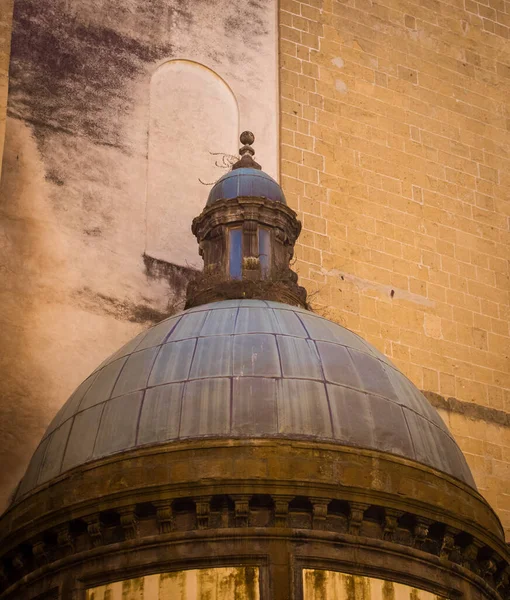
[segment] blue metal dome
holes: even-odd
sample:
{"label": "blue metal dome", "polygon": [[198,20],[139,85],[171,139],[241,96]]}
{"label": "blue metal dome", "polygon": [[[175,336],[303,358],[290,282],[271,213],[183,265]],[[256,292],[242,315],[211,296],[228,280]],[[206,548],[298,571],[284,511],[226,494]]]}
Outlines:
{"label": "blue metal dome", "polygon": [[277,182],[263,171],[253,168],[236,168],[219,179],[215,184],[211,190],[207,202],[207,206],[209,206],[219,199],[232,199],[238,197],[263,197],[276,202],[280,202],[286,205],[286,200],[283,191]]}
{"label": "blue metal dome", "polygon": [[356,334],[306,310],[275,302],[259,300],[230,300],[196,307],[174,316],[143,332],[106,360],[73,394],[53,420],[34,455],[17,493],[17,501],[35,488],[81,464],[135,448],[183,440],[200,440],[206,438],[261,438],[310,439],[394,454],[429,466],[449,474],[475,488],[474,481],[463,454],[438,414],[416,387],[379,352]]}

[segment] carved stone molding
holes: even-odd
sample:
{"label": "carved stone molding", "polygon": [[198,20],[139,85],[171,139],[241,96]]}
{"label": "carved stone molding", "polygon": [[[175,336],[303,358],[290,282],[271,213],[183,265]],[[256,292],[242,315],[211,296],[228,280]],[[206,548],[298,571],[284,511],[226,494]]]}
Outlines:
{"label": "carved stone molding", "polygon": [[249,504],[252,495],[233,495],[232,498],[234,502],[235,508],[235,520],[236,526],[241,527],[247,527],[249,524],[250,511]]}
{"label": "carved stone molding", "polygon": [[427,537],[430,525],[432,520],[421,517],[415,517],[414,536],[414,544],[416,548],[421,548]]}
{"label": "carved stone molding", "polygon": [[[41,573],[52,573],[57,566],[88,560],[87,556],[106,556],[125,547],[134,552],[147,546],[164,547],[172,540],[182,543],[206,536],[215,543],[251,535],[258,541],[281,536],[289,540],[300,540],[301,548],[329,547],[333,557],[337,547],[348,546],[357,552],[369,544],[393,555],[417,554],[422,564],[439,565],[449,573],[461,573],[475,581],[483,581],[493,592],[486,597],[496,600],[508,597],[510,553],[499,532],[499,524],[481,496],[457,481],[406,461],[378,455],[374,464],[378,471],[384,466],[388,478],[395,477],[388,489],[397,489],[398,482],[413,479],[413,495],[400,496],[380,488],[370,488],[371,477],[367,477],[362,495],[357,474],[370,470],[372,455],[365,451],[313,446],[313,454],[305,442],[276,443],[258,439],[256,443],[215,440],[204,442],[204,449],[184,444],[179,452],[141,449],[132,458],[118,457],[81,468],[80,475],[58,481],[50,492],[60,492],[62,498],[79,497],[79,501],[52,511],[47,489],[42,489],[13,507],[0,520],[0,529],[4,526],[1,563],[5,569],[3,589],[14,589],[21,581]],[[155,485],[148,477],[162,469],[171,469],[175,476],[186,474],[178,483]],[[95,497],[87,498],[89,474],[96,481],[108,481],[98,507]],[[331,475],[337,465],[357,465],[351,482],[348,469],[341,470],[341,483]],[[263,479],[261,465],[267,459],[271,465],[272,479]],[[243,464],[242,478],[237,470],[237,481],[228,470],[236,461]],[[38,503],[41,516],[27,520],[26,514]],[[426,493],[432,483],[437,491],[429,504]],[[122,474],[122,486],[114,487],[118,472]],[[221,473],[212,480],[205,476],[210,472]],[[25,519],[29,526],[18,526]]]}
{"label": "carved stone molding", "polygon": [[389,508],[385,508],[385,517],[383,529],[383,536],[385,540],[392,541],[394,536],[395,531],[397,527],[399,517],[402,515],[402,511],[397,510]]}
{"label": "carved stone molding", "polygon": [[85,521],[87,525],[87,530],[93,547],[99,546],[103,544],[103,530],[99,514],[98,514],[85,517]]}
{"label": "carved stone molding", "polygon": [[138,516],[137,518],[135,507],[125,507],[120,509],[119,509],[118,513],[120,518],[120,523],[124,533],[126,539],[133,539],[137,537],[138,533]]}
{"label": "carved stone molding", "polygon": [[[481,576],[504,599],[509,592],[509,559],[497,555],[480,540],[473,539],[461,548],[456,545],[455,540],[464,533],[456,528],[446,526],[436,552],[438,558],[448,562],[448,557],[456,548],[460,564],[477,576]],[[377,507],[366,502],[349,501],[350,512],[345,533],[349,534],[354,546],[368,538],[362,532],[365,515],[377,508],[384,510],[384,519],[378,536],[380,540],[402,550],[403,545],[391,541],[403,512],[389,507]],[[329,510],[332,498],[313,495],[305,499],[310,502],[312,514],[309,533],[326,534],[335,523],[334,516]],[[155,530],[150,535],[180,533],[175,528],[172,508],[173,498],[153,501],[154,510],[153,517]],[[231,521],[237,527],[250,531],[250,501],[253,494],[229,494],[234,505],[223,504],[231,514]],[[278,528],[289,528],[289,516],[294,511],[304,511],[302,503],[300,508],[292,508],[293,495],[272,494],[273,525]],[[211,529],[211,505],[213,495],[191,497],[188,510],[194,510],[198,530]],[[136,505],[124,506],[109,511],[117,513],[126,540],[143,539],[139,537]],[[89,538],[92,549],[102,547],[106,553],[109,544],[105,540],[100,518],[97,514],[85,516],[84,520],[87,526],[83,534]],[[435,523],[432,519],[407,513],[407,517],[413,519],[413,545],[418,549],[432,546],[426,544],[431,526]],[[32,551],[35,561],[33,569],[51,566],[55,558],[40,534],[32,543]],[[10,574],[4,571],[4,588],[10,582],[23,576],[27,569],[27,564],[20,549],[11,556],[12,568]],[[69,526],[61,525],[57,533],[61,544],[66,541],[67,549],[75,547],[68,542],[71,538]],[[217,529],[218,535],[221,540],[221,529]],[[421,555],[432,554],[429,550]],[[219,509],[222,516],[225,509]],[[304,540],[302,531],[299,537]],[[259,535],[263,535],[259,526]],[[224,521],[223,526],[229,525]]]}
{"label": "carved stone molding", "polygon": [[369,507],[370,505],[365,503],[355,502],[350,502],[349,530],[352,535],[358,535],[360,531],[363,519],[364,513]]}
{"label": "carved stone molding", "polygon": [[311,497],[310,500],[313,506],[313,521],[312,521],[314,529],[325,529],[328,512],[328,506],[331,500],[328,498],[323,498]]}
{"label": "carved stone molding", "polygon": [[72,553],[75,551],[75,547],[74,538],[70,531],[69,523],[61,524],[57,529],[57,544],[62,553]]}
{"label": "carved stone molding", "polygon": [[159,528],[159,532],[162,534],[170,533],[173,528],[173,517],[172,502],[168,500],[164,501],[160,501],[154,502],[156,508],[157,514],[157,519]]}
{"label": "carved stone molding", "polygon": [[278,496],[274,498],[274,523],[275,527],[287,527],[288,525],[289,503],[293,500],[294,496]]}
{"label": "carved stone molding", "polygon": [[197,525],[199,529],[204,529],[209,527],[210,505],[211,496],[206,496],[204,497],[199,497],[195,499],[196,511],[196,517]]}
{"label": "carved stone molding", "polygon": [[449,559],[454,547],[455,538],[461,531],[451,526],[447,526],[443,537],[440,552],[440,557],[444,559]]}

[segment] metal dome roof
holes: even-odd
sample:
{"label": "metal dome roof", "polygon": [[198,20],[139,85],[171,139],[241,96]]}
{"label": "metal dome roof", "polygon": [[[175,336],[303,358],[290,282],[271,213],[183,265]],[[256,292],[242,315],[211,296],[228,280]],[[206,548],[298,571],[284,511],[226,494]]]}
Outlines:
{"label": "metal dome roof", "polygon": [[275,302],[256,300],[233,300],[199,306],[167,319],[136,337],[108,359],[80,385],[53,420],[35,453],[17,492],[17,500],[35,487],[83,463],[139,447],[186,439],[201,439],[206,437],[241,438],[267,437],[312,439],[391,453],[419,462],[449,474],[474,487],[473,479],[464,457],[439,415],[417,388],[378,351],[354,333],[306,310]]}
{"label": "metal dome roof", "polygon": [[268,175],[262,171],[254,168],[236,168],[223,176],[218,180],[210,191],[206,206],[209,206],[216,201],[222,199],[231,199],[239,197],[264,197],[270,200],[286,204],[286,200],[282,190],[278,183]]}

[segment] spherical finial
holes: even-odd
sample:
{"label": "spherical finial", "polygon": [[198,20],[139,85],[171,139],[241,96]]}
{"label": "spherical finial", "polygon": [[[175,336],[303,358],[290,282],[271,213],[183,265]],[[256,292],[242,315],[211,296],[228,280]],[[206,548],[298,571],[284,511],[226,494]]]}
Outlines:
{"label": "spherical finial", "polygon": [[240,136],[240,140],[241,144],[246,145],[251,145],[253,144],[255,139],[254,134],[250,131],[243,131]]}
{"label": "spherical finial", "polygon": [[252,146],[255,139],[254,134],[250,131],[243,131],[240,136],[240,141],[243,145],[239,150],[240,160],[235,163],[232,167],[232,169],[244,168],[248,168],[261,169],[260,165],[253,160],[255,152]]}

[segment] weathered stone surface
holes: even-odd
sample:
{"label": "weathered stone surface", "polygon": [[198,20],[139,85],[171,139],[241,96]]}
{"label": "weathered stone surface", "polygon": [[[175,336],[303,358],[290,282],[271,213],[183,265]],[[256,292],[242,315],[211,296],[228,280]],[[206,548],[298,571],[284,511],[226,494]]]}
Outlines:
{"label": "weathered stone surface", "polygon": [[[2,423],[10,423],[3,435],[11,441],[0,447],[3,465],[0,486],[0,506],[4,508],[45,426],[83,376],[137,332],[176,311],[199,256],[188,225],[206,202],[208,187],[198,181],[212,182],[224,173],[214,153],[236,153],[239,128],[254,127],[260,137],[259,149],[265,155],[266,169],[277,176],[277,94],[276,7],[272,1],[241,6],[222,0],[159,1],[148,6],[144,0],[75,2],[49,0],[43,12],[34,0],[15,0],[8,106],[0,199],[0,243],[2,250],[2,347],[0,367]],[[5,1],[0,14],[0,76],[7,71],[11,2]],[[209,103],[205,95],[182,94],[196,89],[196,73],[204,74],[211,95],[208,114],[200,110]],[[220,89],[231,99],[226,103],[212,103],[213,91]],[[177,216],[186,232],[177,232]],[[0,96],[6,97],[7,85],[2,86]],[[0,129],[0,145],[3,149],[3,125]],[[175,89],[176,69],[181,85]]]}
{"label": "weathered stone surface", "polygon": [[[261,568],[260,593],[263,599],[282,600],[300,592],[300,578],[284,576],[284,572],[303,568],[326,569],[391,580],[433,592],[436,596],[499,600],[507,594],[506,570],[510,559],[499,522],[486,503],[472,488],[436,471],[396,457],[318,443],[259,440],[229,441],[205,440],[200,443],[174,443],[158,449],[143,449],[82,466],[16,504],[0,519],[0,534],[7,559],[3,586],[5,599],[17,598],[21,589],[26,600],[51,592],[55,585],[71,590],[79,580],[94,588],[94,581],[110,582],[128,579],[133,571],[142,574],[166,564],[208,568],[218,564]],[[403,494],[402,482],[414,480],[414,490]],[[53,543],[55,552],[46,552],[41,535]],[[37,563],[26,559],[26,547],[32,547]],[[338,528],[339,510],[346,525]],[[270,513],[261,521],[259,513]],[[101,513],[96,512],[99,496]]]}
{"label": "weathered stone surface", "polygon": [[289,207],[297,210],[304,227],[296,248],[296,269],[317,310],[362,335],[393,360],[420,389],[442,396],[442,414],[466,456],[478,485],[510,531],[509,462],[510,434],[509,320],[508,211],[506,202],[510,181],[508,42],[509,33],[508,2],[479,1],[423,3],[390,0],[383,3],[296,0],[283,3],[280,14],[282,184]]}
{"label": "weathered stone surface", "polygon": [[[420,392],[373,347],[351,332],[306,310],[270,301],[240,299],[197,306],[163,322],[110,357],[76,392],[52,423],[15,498],[19,500],[32,489],[76,465],[80,457],[84,462],[145,445],[188,439],[243,437],[313,439],[396,454],[440,470],[470,485],[475,485],[464,458],[439,415]],[[295,360],[309,366],[301,369],[291,368]],[[85,426],[96,429],[97,435],[84,431]]]}

